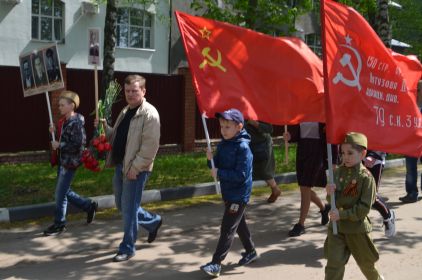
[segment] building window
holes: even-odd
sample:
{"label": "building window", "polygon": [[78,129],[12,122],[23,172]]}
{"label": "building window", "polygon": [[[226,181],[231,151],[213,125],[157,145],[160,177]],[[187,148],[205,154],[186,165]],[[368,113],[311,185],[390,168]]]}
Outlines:
{"label": "building window", "polygon": [[322,52],[321,39],[319,34],[307,34],[309,35],[305,35],[305,42],[314,52],[316,54],[321,58],[322,58]]}
{"label": "building window", "polygon": [[32,23],[31,21],[32,29],[32,39],[46,41],[63,41],[64,10],[64,3],[59,0],[32,0]]}
{"label": "building window", "polygon": [[118,19],[117,20],[117,47],[126,48],[139,48],[152,49],[152,29],[153,15],[142,9],[134,8],[130,7],[117,8]]}

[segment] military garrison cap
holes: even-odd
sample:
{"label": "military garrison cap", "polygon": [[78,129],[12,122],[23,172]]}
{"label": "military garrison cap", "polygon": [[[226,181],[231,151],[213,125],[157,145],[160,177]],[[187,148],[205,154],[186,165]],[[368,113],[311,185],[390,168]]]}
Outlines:
{"label": "military garrison cap", "polygon": [[354,144],[364,147],[366,150],[367,148],[367,138],[364,134],[355,132],[351,132],[347,133],[343,143]]}

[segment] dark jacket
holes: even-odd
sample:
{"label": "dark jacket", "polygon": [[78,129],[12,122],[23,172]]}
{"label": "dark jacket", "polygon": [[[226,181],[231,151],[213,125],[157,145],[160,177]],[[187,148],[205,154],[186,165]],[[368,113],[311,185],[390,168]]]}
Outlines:
{"label": "dark jacket", "polygon": [[222,139],[222,141],[218,144],[216,153],[214,159],[215,166],[218,170],[217,175],[220,181],[223,200],[225,201],[239,203],[248,203],[252,188],[252,163],[253,157],[249,147],[250,137],[248,133],[243,129],[239,134],[232,139],[228,140]]}
{"label": "dark jacket", "polygon": [[76,113],[76,114],[64,122],[61,130],[59,151],[60,157],[60,164],[64,167],[70,169],[76,169],[81,163],[82,152],[83,152],[86,142],[86,135],[84,127],[84,117],[80,114]]}
{"label": "dark jacket", "polygon": [[257,162],[267,161],[270,159],[272,152],[272,144],[273,144],[271,135],[273,131],[273,127],[271,124],[263,122],[259,122],[259,126],[256,127],[247,122],[245,126],[246,131],[250,134],[251,138],[250,147],[254,157],[254,161]]}

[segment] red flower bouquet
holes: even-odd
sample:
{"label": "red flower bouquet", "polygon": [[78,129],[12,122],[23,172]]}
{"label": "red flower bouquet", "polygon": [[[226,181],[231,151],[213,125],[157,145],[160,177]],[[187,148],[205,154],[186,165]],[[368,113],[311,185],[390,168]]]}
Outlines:
{"label": "red flower bouquet", "polygon": [[92,139],[90,147],[84,151],[82,157],[82,161],[84,165],[84,167],[92,171],[97,172],[101,170],[100,166],[99,165],[99,159],[101,159],[105,157],[106,153],[107,152],[111,150],[111,146],[108,142],[104,134],[102,134]]}
{"label": "red flower bouquet", "polygon": [[[106,153],[112,149],[111,144],[107,140],[104,128],[100,122],[97,128],[94,138],[90,142],[90,146],[84,151],[82,156],[82,160],[84,167],[92,171],[96,172],[101,171],[100,163],[98,162],[106,157]],[[100,119],[106,119],[107,123],[111,121],[111,113],[112,105],[117,102],[117,98],[121,90],[121,86],[115,81],[112,81],[109,86],[106,92],[105,98],[103,100],[99,100],[98,105],[98,111]]]}

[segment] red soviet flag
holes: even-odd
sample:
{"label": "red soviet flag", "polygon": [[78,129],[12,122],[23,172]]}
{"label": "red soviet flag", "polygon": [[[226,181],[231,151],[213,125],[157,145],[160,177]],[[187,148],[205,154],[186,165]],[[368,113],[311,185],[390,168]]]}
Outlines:
{"label": "red soviet flag", "polygon": [[353,9],[330,0],[322,1],[322,12],[325,54],[324,61],[324,72],[326,79],[326,108],[327,138],[330,143],[340,143],[343,139],[346,132],[353,131],[364,133],[368,138],[368,144],[370,149],[419,157],[422,153],[422,120],[420,111],[416,103],[416,95],[417,83],[421,77],[422,67],[419,61],[413,57],[408,57],[394,53],[385,46],[371,27],[361,15]]}
{"label": "red soviet flag", "polygon": [[309,49],[305,43],[296,38],[276,38],[233,25],[190,15],[179,12],[175,12],[178,22],[195,87],[200,111],[210,117],[214,116],[215,112],[226,110],[232,107],[240,110],[244,115],[245,119],[259,120],[274,124],[294,124],[304,121],[324,121],[324,100],[322,74],[322,61]]}

